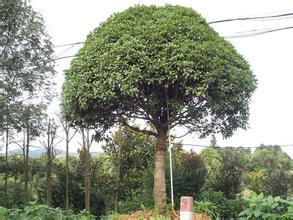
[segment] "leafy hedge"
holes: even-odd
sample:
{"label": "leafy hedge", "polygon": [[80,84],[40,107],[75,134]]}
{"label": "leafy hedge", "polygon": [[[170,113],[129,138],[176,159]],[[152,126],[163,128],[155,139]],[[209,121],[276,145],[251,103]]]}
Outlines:
{"label": "leafy hedge", "polygon": [[0,220],[94,220],[95,218],[96,217],[84,211],[78,214],[73,214],[73,212],[71,211],[63,211],[59,208],[55,208],[49,207],[46,205],[42,205],[34,203],[36,202],[31,202],[23,209],[16,208],[12,209],[7,209],[1,206],[0,207]]}
{"label": "leafy hedge", "polygon": [[283,199],[277,195],[277,197],[269,196],[265,197],[263,193],[257,194],[252,192],[250,197],[248,198],[226,199],[222,192],[209,191],[202,194],[203,200],[195,203],[193,208],[194,212],[206,214],[214,219],[232,219],[249,220],[262,219],[275,220],[279,219],[286,220],[293,219],[293,201]]}
{"label": "leafy hedge", "polygon": [[249,206],[242,212],[238,215],[241,217],[239,218],[244,220],[247,219],[279,219],[286,220],[293,219],[293,201],[291,201],[285,200],[278,196],[276,197],[271,196],[265,197],[263,193],[261,193],[258,195],[254,192],[251,197],[246,200],[249,202]]}

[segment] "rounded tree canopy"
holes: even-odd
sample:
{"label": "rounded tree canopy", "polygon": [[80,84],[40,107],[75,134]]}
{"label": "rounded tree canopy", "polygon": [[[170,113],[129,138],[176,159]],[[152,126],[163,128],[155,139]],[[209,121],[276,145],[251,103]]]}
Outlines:
{"label": "rounded tree canopy", "polygon": [[249,103],[251,95],[256,87],[256,81],[246,61],[239,55],[231,44],[217,34],[206,22],[203,18],[192,9],[179,6],[166,5],[162,7],[152,6],[134,6],[123,12],[115,14],[89,34],[84,46],[79,52],[67,71],[63,91],[63,111],[67,117],[78,123],[82,122],[88,125],[108,127],[119,121],[126,124],[128,119],[142,119],[155,126],[155,132],[145,131],[145,133],[156,135],[166,131],[169,123],[170,127],[185,126],[191,131],[195,131],[203,137],[211,133],[221,133],[226,137],[232,135],[233,131],[239,127],[246,128],[249,114]]}

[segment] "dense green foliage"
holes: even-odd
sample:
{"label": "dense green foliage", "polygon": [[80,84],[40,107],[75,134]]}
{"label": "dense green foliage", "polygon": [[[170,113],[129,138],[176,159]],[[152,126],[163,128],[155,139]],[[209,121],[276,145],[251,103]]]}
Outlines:
{"label": "dense green foliage", "polygon": [[[225,137],[230,137],[237,128],[246,128],[249,114],[249,100],[256,87],[256,81],[246,61],[236,51],[233,46],[215,32],[200,15],[191,9],[179,6],[166,5],[162,7],[150,6],[138,6],[132,7],[123,12],[115,14],[89,34],[83,47],[71,63],[70,67],[66,73],[62,96],[63,114],[75,124],[80,124],[106,130],[118,122],[144,134],[155,136],[157,140],[154,162],[154,198],[156,206],[160,209],[162,214],[166,211],[166,194],[165,171],[164,166],[166,147],[165,143],[168,129],[178,126],[185,126],[191,132],[197,132],[202,138],[212,133],[220,133]],[[139,129],[128,122],[135,119],[143,120],[154,128],[151,130]]]}
{"label": "dense green foliage", "polygon": [[[24,200],[28,200],[28,165],[29,149],[32,141],[36,136],[40,136],[42,129],[42,121],[44,118],[47,105],[54,95],[52,91],[54,70],[53,53],[53,46],[45,29],[43,18],[40,14],[34,11],[32,7],[22,0],[0,0],[0,77],[0,135],[5,134],[5,150],[6,156],[5,163],[8,170],[7,158],[9,145],[14,142],[23,149],[25,180],[25,191]],[[4,195],[7,207],[8,205],[8,178],[6,173],[4,179]],[[18,132],[22,132],[23,140],[18,140]]]}
{"label": "dense green foliage", "polygon": [[62,209],[49,207],[45,205],[38,205],[35,203],[31,203],[23,209],[17,209],[19,208],[11,209],[7,209],[3,207],[0,206],[0,220],[94,220],[95,216],[85,212],[82,212],[78,214],[74,214],[70,211],[64,211],[60,210]]}
{"label": "dense green foliage", "polygon": [[278,196],[278,197],[269,196],[265,198],[263,193],[262,193],[258,195],[254,193],[253,193],[251,197],[247,199],[248,203],[248,205],[246,209],[238,215],[242,218],[239,219],[284,219],[284,220],[288,219],[288,220],[293,218],[293,201],[289,201],[282,199]]}
{"label": "dense green foliage", "polygon": [[167,120],[166,115],[166,99],[168,99],[171,117],[170,126],[183,125],[204,135],[208,134],[212,131],[221,132],[226,136],[230,136],[237,127],[245,128],[248,117],[248,104],[251,94],[255,88],[255,80],[246,62],[235,50],[232,45],[222,38],[208,26],[204,19],[191,9],[170,5],[162,7],[150,6],[137,6],[112,16],[89,34],[85,44],[71,64],[70,68],[66,73],[66,78],[63,90],[63,104],[65,114],[72,118],[82,118],[90,124],[99,122],[104,126],[126,118],[142,118],[153,124],[158,133]]}
{"label": "dense green foliage", "polygon": [[[137,210],[153,209],[154,205],[152,197],[153,187],[153,174],[152,170],[153,162],[151,155],[153,140],[148,136],[133,132],[125,128],[114,133],[112,138],[107,141],[104,147],[107,154],[92,157],[91,164],[92,191],[91,198],[91,213],[97,216],[105,215],[113,212],[115,208],[115,197],[117,190],[116,186],[117,177],[118,147],[117,142],[119,136],[124,137],[120,162],[123,173],[120,178],[119,203],[119,213],[130,213]],[[173,163],[175,200],[177,208],[180,196],[187,195],[192,195],[196,201],[195,210],[206,214],[227,217],[238,217],[239,213],[249,208],[255,210],[249,205],[252,201],[244,199],[240,192],[251,186],[246,177],[249,173],[250,164],[246,162],[244,170],[241,171],[242,175],[238,175],[239,171],[232,169],[226,178],[230,179],[229,175],[234,176],[231,172],[235,172],[235,183],[232,189],[237,188],[233,195],[226,193],[226,188],[233,186],[226,182],[228,186],[217,188],[217,181],[210,185],[214,178],[210,178],[208,166],[204,164],[213,158],[207,156],[207,152],[216,151],[220,154],[211,154],[220,160],[218,172],[226,172],[224,168],[226,163],[236,165],[240,163],[234,159],[243,156],[242,160],[249,161],[257,155],[261,150],[270,151],[270,147],[263,147],[253,153],[249,153],[240,149],[229,148],[225,149],[217,148],[208,148],[199,155],[193,152],[186,152],[178,142],[173,148]],[[24,175],[22,155],[9,157],[8,180],[9,207],[23,207],[25,203],[24,196],[23,179]],[[30,169],[29,197],[31,201],[36,200],[40,203],[46,203],[45,187],[46,183],[46,156],[40,158],[29,158],[29,165]],[[69,157],[70,175],[70,207],[75,213],[84,209],[83,165],[79,158]],[[64,174],[65,168],[65,159],[55,157],[53,167],[53,207],[65,208],[65,178]],[[283,197],[293,198],[290,192],[290,182],[282,180],[282,185],[287,185],[288,191],[279,195]],[[277,157],[276,162],[290,164],[291,159],[287,157]],[[0,179],[0,205],[4,206],[3,193],[3,183]],[[267,188],[269,183],[263,182],[260,188]],[[5,168],[0,161],[0,170],[2,174]],[[275,155],[284,154],[279,147]],[[291,168],[286,169],[282,168],[289,176]],[[277,167],[271,169],[271,173],[278,172]],[[169,196],[169,177],[167,176],[167,184]],[[259,170],[267,168],[263,165],[258,166]],[[235,155],[227,158],[227,155]],[[224,157],[226,162],[222,163]]]}
{"label": "dense green foliage", "polygon": [[42,16],[34,11],[31,7],[26,4],[21,0],[0,0],[0,14],[1,18],[0,29],[0,50],[1,52],[0,61],[0,130],[17,125],[17,121],[19,108],[25,99],[28,104],[28,99],[44,96],[48,97],[52,83],[52,77],[54,72],[52,59],[53,55],[52,43],[50,42],[50,38],[46,33]]}
{"label": "dense green foliage", "polygon": [[[120,128],[113,134],[112,138],[107,140],[105,145],[101,146],[106,153],[109,154],[109,159],[114,168],[113,173],[114,180],[113,185],[113,190],[116,195],[117,202],[116,212],[120,211],[125,212],[130,212],[133,210],[140,209],[142,202],[145,207],[151,208],[153,206],[152,195],[151,197],[152,191],[148,185],[152,184],[152,170],[153,164],[152,160],[155,142],[154,138],[149,137],[143,134],[133,132],[129,129],[125,128]],[[139,200],[144,197],[144,202]]]}
{"label": "dense green foliage", "polygon": [[[293,189],[292,160],[277,146],[261,146],[253,153],[243,148],[218,148],[214,133],[222,133],[224,137],[230,137],[237,127],[246,128],[249,114],[248,107],[251,95],[256,86],[256,81],[246,62],[231,45],[210,28],[203,18],[191,9],[178,6],[136,6],[112,16],[89,34],[84,47],[80,50],[67,73],[62,95],[63,125],[66,134],[67,151],[70,143],[69,126],[77,126],[82,134],[82,148],[78,152],[80,157],[56,157],[54,138],[58,136],[57,124],[46,118],[46,106],[53,96],[51,90],[53,73],[52,45],[45,29],[41,15],[35,12],[24,0],[0,0],[0,135],[4,137],[6,155],[0,156],[0,219],[92,219],[110,214],[115,219],[113,212],[128,213],[138,210],[163,210],[166,199],[165,189],[170,194],[169,165],[165,156],[167,148],[166,142],[168,127],[185,126],[191,132],[196,131],[202,138],[213,133],[211,146],[199,153],[185,151],[179,142],[173,146],[173,164],[175,203],[178,208],[180,196],[189,195],[195,199],[194,210],[216,218],[273,219],[293,219],[292,196]],[[103,143],[104,154],[91,157],[89,149],[94,138],[88,130],[95,127],[95,139],[99,141],[104,131],[119,122],[119,129]],[[46,154],[38,158],[31,158],[29,152],[35,139],[45,148]],[[21,148],[21,155],[8,155],[8,148],[12,144]],[[134,119],[144,120],[148,126],[144,130],[132,123]],[[91,214],[84,212],[85,207]]]}
{"label": "dense green foliage", "polygon": [[[200,155],[192,151],[188,152],[185,151],[180,143],[177,143],[172,149],[173,154],[172,158],[173,164],[172,163],[173,169],[174,197],[174,202],[178,208],[180,204],[180,196],[190,195],[195,199],[199,199],[199,194],[206,180],[206,169]],[[167,167],[166,165],[167,188],[167,192],[170,196],[170,185],[169,156],[166,161]]]}
{"label": "dense green foliage", "polygon": [[[248,172],[246,176],[246,180],[249,186],[249,188],[259,193],[262,192],[273,196],[284,195],[287,193],[289,188],[293,186],[292,176],[288,170],[292,169],[292,160],[290,160],[289,156],[282,151],[279,146],[270,146],[269,148],[265,146],[260,146],[254,153],[250,159],[248,166]],[[290,182],[291,186],[288,184]]]}

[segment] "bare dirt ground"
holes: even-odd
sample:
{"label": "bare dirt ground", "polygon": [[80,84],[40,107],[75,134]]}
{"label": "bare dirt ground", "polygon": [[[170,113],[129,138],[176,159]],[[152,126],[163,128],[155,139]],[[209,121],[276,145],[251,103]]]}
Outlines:
{"label": "bare dirt ground", "polygon": [[[113,220],[134,220],[139,219],[148,220],[152,217],[156,217],[156,215],[151,211],[147,212],[149,211],[143,212],[145,211],[137,211],[129,215],[122,215],[115,217],[115,219]],[[193,220],[211,220],[211,218],[205,215],[196,213],[193,213]],[[179,218],[179,212],[176,212],[176,214],[172,213],[173,214],[169,214],[167,218],[171,220],[178,220]]]}

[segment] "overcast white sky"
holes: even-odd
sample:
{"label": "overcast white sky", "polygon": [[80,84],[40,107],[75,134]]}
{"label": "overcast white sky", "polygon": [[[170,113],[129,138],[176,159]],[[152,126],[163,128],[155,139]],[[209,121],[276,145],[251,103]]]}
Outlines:
{"label": "overcast white sky", "polygon": [[[249,63],[258,81],[258,87],[252,98],[249,123],[250,127],[247,131],[238,130],[231,139],[225,140],[217,136],[218,144],[222,146],[257,146],[261,144],[293,144],[293,84],[293,76],[292,72],[293,66],[292,56],[293,52],[293,29],[247,38],[228,39],[246,59]],[[199,13],[208,21],[230,18],[240,17],[270,15],[293,12],[293,1],[287,0],[270,1],[264,0],[223,0],[219,1],[211,0],[179,0],[175,1],[153,0],[95,0],[31,0],[31,5],[43,15],[49,32],[55,45],[84,41],[88,33],[98,26],[100,22],[105,21],[111,14],[122,11],[135,4],[156,5],[172,4],[191,7]],[[259,29],[293,26],[293,17],[279,20],[257,21],[241,21],[217,24],[211,26],[222,36],[234,35],[238,32]],[[63,70],[69,67],[70,59],[64,59],[57,62],[59,89],[63,81]],[[56,49],[56,56],[74,55],[79,47],[75,47],[65,51],[68,47]],[[195,134],[184,139],[183,143],[202,144],[209,144],[210,140],[199,140]],[[283,149],[293,155],[293,146]],[[176,133],[181,133],[182,129],[177,129]],[[51,109],[57,108],[56,103]]]}

